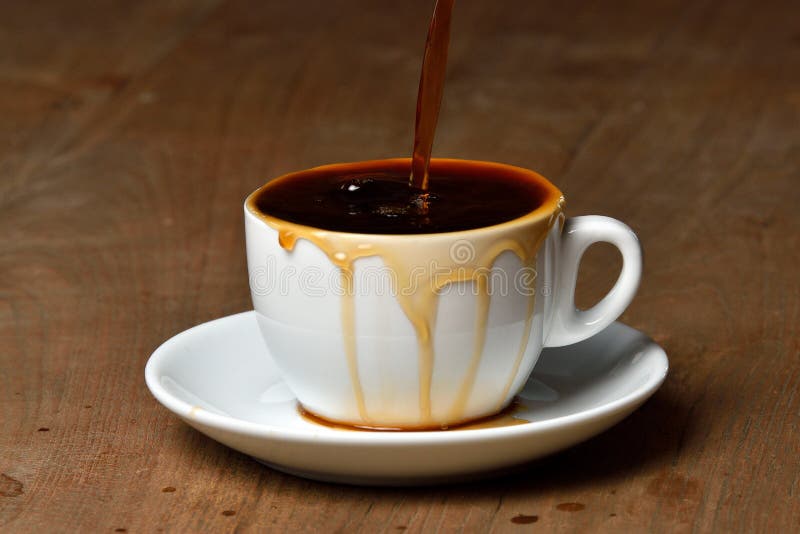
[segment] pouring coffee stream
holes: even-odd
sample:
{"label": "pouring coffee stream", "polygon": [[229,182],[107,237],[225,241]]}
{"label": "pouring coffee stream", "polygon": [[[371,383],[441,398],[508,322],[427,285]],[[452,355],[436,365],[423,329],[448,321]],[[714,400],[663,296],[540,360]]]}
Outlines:
{"label": "pouring coffee stream", "polygon": [[446,69],[452,12],[454,0],[437,0],[427,36],[420,78],[417,101],[411,174],[409,182],[411,187],[424,192],[428,190],[429,170],[432,148],[442,100]]}

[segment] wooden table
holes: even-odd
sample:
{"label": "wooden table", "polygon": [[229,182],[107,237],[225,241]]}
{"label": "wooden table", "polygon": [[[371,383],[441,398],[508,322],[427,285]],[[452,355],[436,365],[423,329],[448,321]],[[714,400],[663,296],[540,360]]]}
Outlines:
{"label": "wooden table", "polygon": [[[143,383],[143,367],[152,350],[169,336],[200,322],[250,308],[244,253],[241,205],[246,194],[279,173],[330,162],[407,155],[410,150],[418,72],[431,2],[176,0],[169,2],[3,2],[0,8],[0,485],[0,531],[11,532],[281,531],[286,530],[363,531],[789,532],[800,528],[800,350],[798,328],[800,321],[800,14],[793,0],[629,3],[459,0],[436,154],[508,162],[537,169],[565,190],[570,214],[601,213],[625,220],[637,231],[647,254],[640,294],[622,318],[666,347],[672,368],[663,388],[635,414],[602,436],[504,478],[453,487],[386,489],[333,486],[277,473],[197,433],[156,403]],[[583,262],[579,304],[588,305],[608,289],[620,264],[615,251],[596,246]]]}

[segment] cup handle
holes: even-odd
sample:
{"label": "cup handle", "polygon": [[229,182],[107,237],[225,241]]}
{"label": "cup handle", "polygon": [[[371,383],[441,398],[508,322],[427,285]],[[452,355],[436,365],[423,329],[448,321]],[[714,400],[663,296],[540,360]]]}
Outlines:
{"label": "cup handle", "polygon": [[[566,220],[561,235],[559,258],[557,263],[558,275],[552,322],[545,346],[556,347],[576,343],[598,333],[619,317],[633,299],[641,279],[642,263],[642,251],[637,237],[627,225],[615,219],[603,216],[580,216]],[[575,308],[574,295],[581,258],[588,247],[597,242],[607,242],[617,247],[622,255],[623,265],[618,279],[607,295],[589,310],[579,310]]]}

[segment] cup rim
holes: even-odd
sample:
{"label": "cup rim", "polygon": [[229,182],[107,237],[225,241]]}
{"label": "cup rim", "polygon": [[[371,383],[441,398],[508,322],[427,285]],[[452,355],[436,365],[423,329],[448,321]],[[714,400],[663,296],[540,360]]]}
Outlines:
{"label": "cup rim", "polygon": [[530,169],[498,162],[449,158],[432,158],[430,163],[432,171],[441,166],[485,170],[490,175],[492,171],[514,174],[535,182],[542,188],[543,194],[542,202],[536,209],[521,216],[493,225],[446,232],[395,234],[349,232],[318,227],[286,220],[265,213],[258,209],[255,200],[263,191],[279,181],[290,180],[297,176],[310,173],[333,172],[339,170],[351,172],[366,172],[391,166],[406,165],[411,168],[411,157],[368,160],[327,164],[284,174],[267,182],[248,195],[244,202],[245,212],[266,223],[271,226],[284,226],[289,225],[311,232],[322,232],[328,235],[345,236],[353,238],[404,240],[427,238],[455,238],[487,232],[498,232],[548,219],[563,209],[564,201],[563,193],[542,175]]}

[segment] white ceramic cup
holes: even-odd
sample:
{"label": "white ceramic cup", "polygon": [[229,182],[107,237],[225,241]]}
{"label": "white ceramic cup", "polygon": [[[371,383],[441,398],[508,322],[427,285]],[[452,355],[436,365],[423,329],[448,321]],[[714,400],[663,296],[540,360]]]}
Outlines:
{"label": "white ceramic cup", "polygon": [[[456,232],[418,235],[355,234],[308,227],[284,221],[258,211],[255,198],[269,193],[270,182],[249,196],[244,206],[248,265],[253,303],[264,340],[285,381],[305,410],[334,422],[378,428],[415,429],[446,427],[494,414],[508,405],[529,377],[543,347],[572,344],[598,333],[622,313],[636,293],[641,274],[641,250],[635,234],[622,222],[603,216],[586,216],[564,219],[562,193],[537,173],[517,167],[487,162],[435,159],[431,163],[432,174],[485,176],[487,180],[499,174],[533,182],[541,192],[540,207],[525,216],[493,226]],[[583,251],[596,242],[608,242],[619,248],[624,263],[619,278],[608,294],[590,310],[576,310],[573,294]],[[290,180],[315,174],[391,171],[406,172],[411,166],[407,158],[325,166],[286,175],[275,180]]]}

